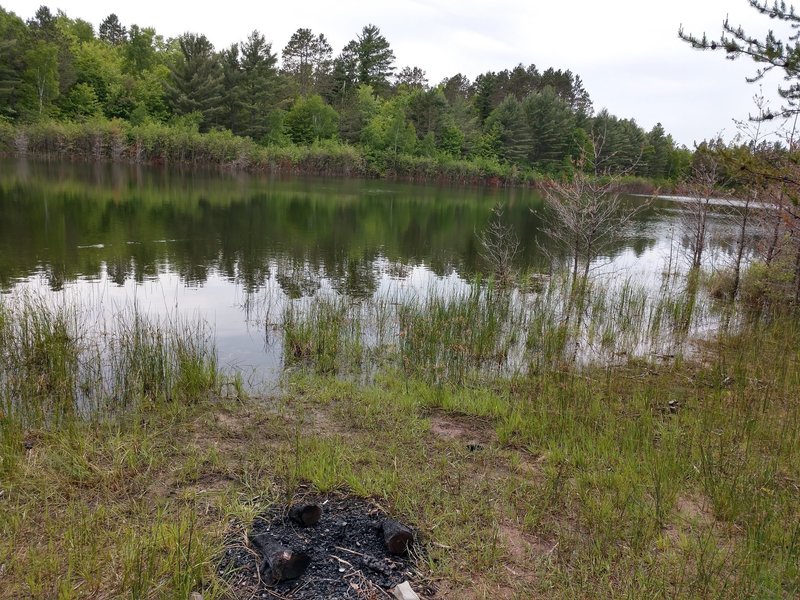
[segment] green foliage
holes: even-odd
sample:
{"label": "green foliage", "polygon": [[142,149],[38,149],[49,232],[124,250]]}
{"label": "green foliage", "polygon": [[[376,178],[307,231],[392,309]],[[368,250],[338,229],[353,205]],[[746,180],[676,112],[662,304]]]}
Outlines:
{"label": "green foliage", "polygon": [[396,76],[396,89],[405,91],[412,90],[423,90],[427,88],[428,82],[425,71],[418,67],[405,66]]}
{"label": "green foliage", "polygon": [[523,108],[519,101],[513,96],[507,96],[486,120],[485,129],[491,136],[489,143],[498,156],[510,163],[521,165],[526,164],[528,152],[532,141],[529,129],[527,125]]}
{"label": "green foliage", "polygon": [[23,56],[23,46],[26,30],[24,22],[13,14],[6,11],[0,6],[0,118],[15,118],[18,113],[25,68]]}
{"label": "green foliage", "polygon": [[141,28],[136,25],[132,25],[130,31],[128,43],[125,44],[123,49],[124,59],[124,68],[126,72],[136,75],[140,75],[145,71],[153,68],[157,61],[156,49],[154,45],[154,41],[156,34],[154,29],[150,28]]}
{"label": "green foliage", "polygon": [[35,43],[25,54],[25,62],[27,67],[24,75],[31,102],[40,117],[48,114],[55,98],[59,95],[58,48],[53,42],[40,41]]}
{"label": "green foliage", "polygon": [[271,51],[271,44],[267,43],[263,35],[256,30],[240,46],[239,68],[240,72],[237,88],[225,92],[234,94],[238,102],[238,114],[234,133],[251,137],[256,140],[261,140],[271,131],[275,130],[274,121],[270,120],[270,114],[276,107],[280,92],[276,65],[278,57]]}
{"label": "green foliage", "polygon": [[188,33],[181,36],[178,41],[180,51],[175,58],[171,66],[171,79],[166,85],[172,107],[176,114],[181,115],[197,112],[202,115],[203,126],[206,130],[216,123],[222,111],[222,72],[218,57],[214,53],[212,45],[205,36]]}
{"label": "green foliage", "polygon": [[540,92],[531,94],[524,99],[522,106],[532,141],[528,155],[529,163],[544,171],[557,172],[577,154],[574,138],[574,132],[577,125],[576,117],[566,102],[560,98],[552,87],[547,86]]}
{"label": "green foliage", "polygon": [[101,22],[98,31],[98,35],[99,39],[112,45],[117,46],[123,44],[127,38],[127,30],[120,22],[116,14],[112,13]]}
{"label": "green foliage", "polygon": [[78,83],[70,91],[65,101],[61,103],[61,112],[65,117],[80,121],[84,121],[89,118],[101,114],[101,106],[96,93],[92,87],[86,83]]}
{"label": "green foliage", "polygon": [[368,151],[386,151],[390,156],[395,157],[399,154],[413,154],[417,139],[415,128],[406,118],[406,111],[407,99],[403,97],[396,98],[382,102],[377,112],[368,122],[362,133],[362,140]]}
{"label": "green foliage", "polygon": [[329,139],[338,133],[338,115],[332,107],[324,103],[323,99],[317,94],[306,99],[298,98],[286,116],[284,123],[288,136],[295,144],[310,144],[318,140]]}
{"label": "green foliage", "polygon": [[[365,25],[356,39],[350,42],[343,52],[352,56],[355,61],[355,68],[358,84],[371,86],[379,94],[389,91],[389,77],[393,74],[395,57],[389,43],[381,33],[379,28],[372,24]],[[349,58],[345,60],[353,60]]]}
{"label": "green foliage", "polygon": [[332,69],[332,48],[323,34],[314,35],[310,29],[300,28],[293,34],[282,52],[282,69],[294,82],[300,95],[305,97],[311,94],[322,94],[328,91],[331,83]]}
{"label": "green foliage", "polygon": [[[326,36],[306,28],[297,29],[283,49],[281,70],[271,44],[256,30],[245,40],[217,53],[205,35],[188,33],[167,42],[152,28],[123,25],[113,13],[101,23],[96,38],[91,24],[42,7],[26,22],[0,8],[0,118],[18,123],[49,118],[83,121],[99,118],[121,119],[133,125],[198,122],[201,133],[221,127],[265,146],[309,145],[338,135],[345,142],[359,146],[373,173],[417,176],[467,159],[483,165],[505,163],[503,178],[517,179],[535,171],[561,176],[571,174],[588,130],[606,136],[605,168],[654,179],[675,179],[685,172],[692,152],[678,147],[660,125],[647,134],[635,122],[602,112],[593,118],[591,101],[578,75],[551,67],[541,73],[533,64],[479,75],[473,83],[461,74],[445,79],[439,86],[429,87],[422,67],[404,67],[392,82],[395,54],[377,26],[367,24],[334,60]],[[467,179],[485,170],[476,164]]]}

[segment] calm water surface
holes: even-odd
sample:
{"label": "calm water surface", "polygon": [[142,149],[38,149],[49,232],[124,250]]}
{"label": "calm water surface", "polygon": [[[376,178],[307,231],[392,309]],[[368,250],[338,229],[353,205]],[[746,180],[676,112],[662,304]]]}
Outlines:
{"label": "calm water surface", "polygon": [[[427,186],[368,180],[276,178],[201,172],[179,172],[122,165],[0,160],[0,292],[11,295],[29,289],[59,298],[79,297],[109,312],[133,302],[147,313],[199,315],[212,325],[222,364],[252,374],[251,380],[273,381],[282,368],[280,341],[270,334],[269,322],[288,300],[328,293],[345,294],[353,298],[417,295],[458,288],[487,270],[476,237],[492,217],[492,208],[499,203],[504,207],[503,220],[512,225],[522,243],[517,266],[547,268],[544,249],[551,246],[540,230],[541,197],[532,191]],[[681,243],[676,204],[664,199],[647,210],[625,240],[600,261],[602,272],[656,282],[669,262],[679,259]],[[731,253],[731,234],[719,220],[711,256]]]}

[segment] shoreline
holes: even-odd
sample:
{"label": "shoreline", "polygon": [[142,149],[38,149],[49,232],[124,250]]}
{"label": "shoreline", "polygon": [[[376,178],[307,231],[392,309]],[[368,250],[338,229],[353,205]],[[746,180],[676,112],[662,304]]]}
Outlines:
{"label": "shoreline", "polygon": [[[338,142],[317,143],[307,146],[264,146],[226,131],[198,132],[191,129],[160,125],[132,126],[126,123],[110,122],[78,124],[73,123],[49,122],[27,126],[0,125],[0,157],[29,158],[88,163],[105,162],[168,168],[214,169],[224,173],[241,173],[371,179],[414,183],[495,188],[508,187],[545,189],[554,179],[549,175],[488,159],[461,159],[441,155],[433,157],[388,154],[369,156],[360,147]],[[627,194],[651,194],[661,189],[671,189],[674,183],[652,181],[645,178],[632,176],[621,179],[620,192]]]}

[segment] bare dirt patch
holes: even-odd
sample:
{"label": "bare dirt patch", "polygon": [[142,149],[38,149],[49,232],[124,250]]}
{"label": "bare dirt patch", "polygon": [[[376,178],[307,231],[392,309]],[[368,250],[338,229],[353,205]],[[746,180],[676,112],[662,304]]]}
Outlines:
{"label": "bare dirt patch", "polygon": [[429,417],[431,424],[431,433],[440,438],[463,441],[469,444],[488,444],[496,441],[496,436],[492,427],[484,421],[465,417],[457,417],[453,415],[444,413],[435,413]]}
{"label": "bare dirt patch", "polygon": [[685,496],[679,496],[676,500],[675,506],[679,520],[690,523],[705,524],[709,524],[714,522],[714,518],[713,511],[707,499],[701,497]]}

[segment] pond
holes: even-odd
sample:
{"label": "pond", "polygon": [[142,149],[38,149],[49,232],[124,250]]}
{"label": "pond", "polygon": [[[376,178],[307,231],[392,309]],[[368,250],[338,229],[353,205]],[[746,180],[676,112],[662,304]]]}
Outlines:
{"label": "pond", "polygon": [[[198,315],[213,327],[221,366],[242,371],[252,381],[274,381],[285,366],[281,340],[270,326],[289,303],[320,296],[343,296],[353,301],[398,298],[467,289],[473,280],[488,273],[477,234],[485,229],[497,204],[503,207],[502,220],[514,230],[521,243],[515,262],[519,269],[547,271],[550,259],[560,253],[542,233],[543,198],[532,190],[433,186],[370,180],[287,178],[139,167],[119,164],[87,164],[5,159],[0,162],[0,290],[9,297],[28,290],[54,298],[78,298],[109,312],[132,303],[146,313]],[[657,290],[664,271],[683,261],[679,205],[665,198],[644,211],[625,239],[614,247],[595,266],[606,276],[624,274]],[[723,263],[734,250],[733,227],[719,214],[708,256]]]}

